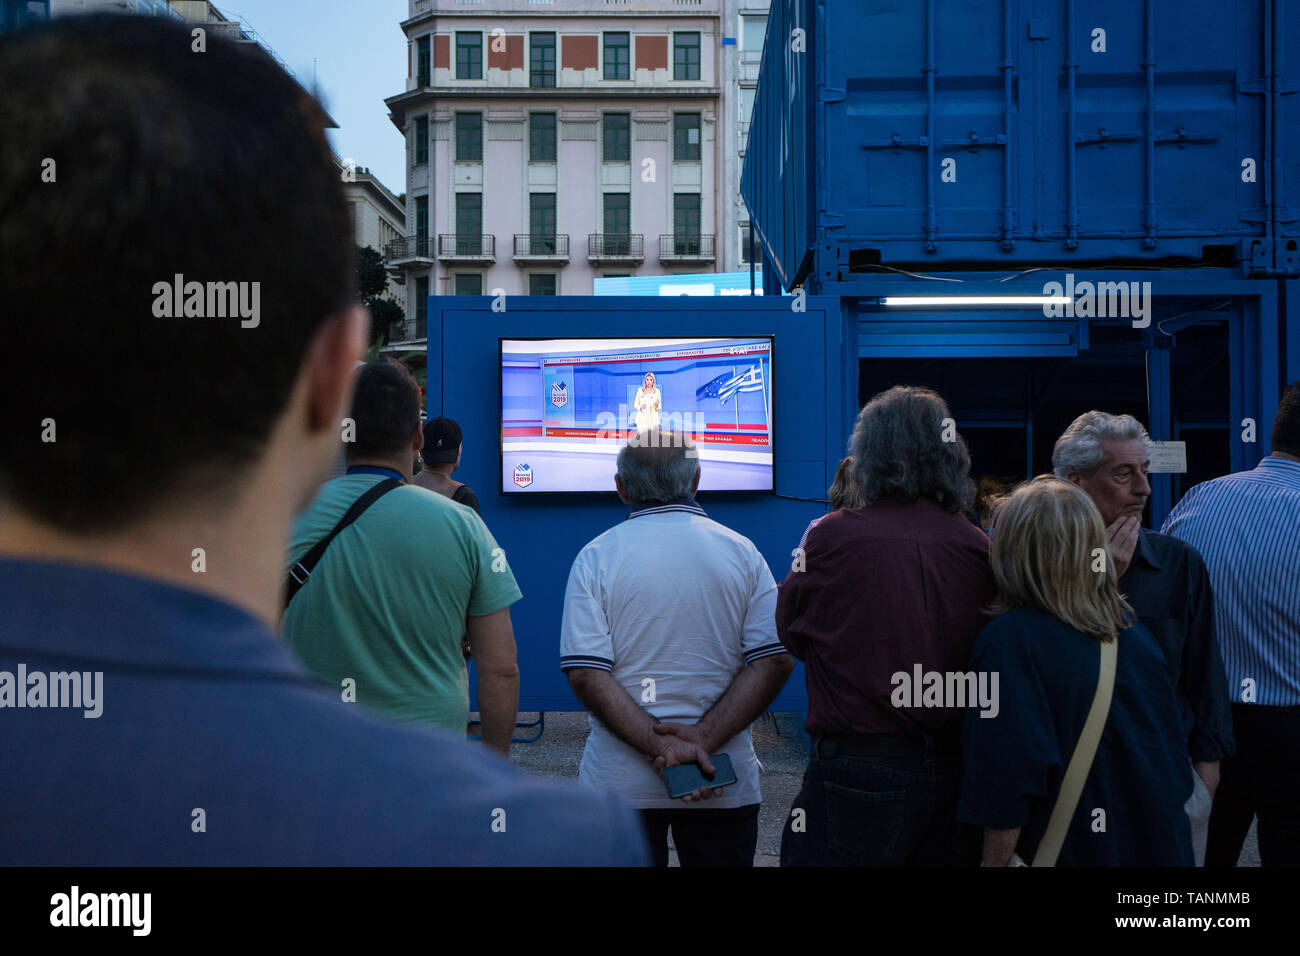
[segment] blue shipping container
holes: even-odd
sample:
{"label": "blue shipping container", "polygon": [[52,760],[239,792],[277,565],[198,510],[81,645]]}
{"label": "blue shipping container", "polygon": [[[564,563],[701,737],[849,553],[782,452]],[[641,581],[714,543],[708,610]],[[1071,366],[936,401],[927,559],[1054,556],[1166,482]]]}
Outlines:
{"label": "blue shipping container", "polygon": [[1285,103],[1300,86],[1300,19],[1285,0],[985,0],[773,0],[749,134],[741,189],[766,257],[784,287],[805,283],[808,291],[884,267],[965,269],[1027,264],[1102,267],[1129,265],[1234,266],[1250,277],[1300,275],[1298,214],[1288,203],[1286,180],[1296,181],[1297,151],[1287,149]]}

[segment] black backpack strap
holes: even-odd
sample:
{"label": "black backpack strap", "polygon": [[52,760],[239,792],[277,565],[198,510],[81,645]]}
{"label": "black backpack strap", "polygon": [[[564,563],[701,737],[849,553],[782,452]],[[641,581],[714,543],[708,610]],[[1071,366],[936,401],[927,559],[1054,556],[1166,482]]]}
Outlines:
{"label": "black backpack strap", "polygon": [[372,504],[382,496],[405,482],[397,478],[389,478],[374,485],[356,500],[326,537],[317,543],[290,569],[286,580],[284,604],[285,610],[296,594],[307,582],[311,574],[328,546],[337,535],[358,518]]}

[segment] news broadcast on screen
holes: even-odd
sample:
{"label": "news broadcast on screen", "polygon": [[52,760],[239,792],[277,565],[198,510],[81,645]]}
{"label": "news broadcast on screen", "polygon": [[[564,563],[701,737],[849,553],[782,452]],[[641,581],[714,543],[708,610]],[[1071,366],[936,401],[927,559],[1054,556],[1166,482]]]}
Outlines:
{"label": "news broadcast on screen", "polygon": [[501,493],[610,492],[618,449],[652,428],[687,435],[694,441],[701,466],[700,491],[772,492],[772,337],[733,338],[501,339]]}

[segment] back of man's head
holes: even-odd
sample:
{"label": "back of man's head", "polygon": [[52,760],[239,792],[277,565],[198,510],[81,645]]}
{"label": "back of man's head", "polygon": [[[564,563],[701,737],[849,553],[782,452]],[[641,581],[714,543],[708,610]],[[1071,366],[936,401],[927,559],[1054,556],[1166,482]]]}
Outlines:
{"label": "back of man's head", "polygon": [[379,360],[365,365],[359,372],[350,416],[355,423],[355,440],[345,444],[347,461],[370,459],[390,459],[407,455],[413,458],[413,438],[419,423],[420,388],[409,370],[402,364],[386,360]]}
{"label": "back of man's head", "polygon": [[699,471],[699,460],[694,442],[686,435],[655,429],[641,432],[620,450],[617,459],[617,472],[622,484],[622,493],[632,504],[663,503],[691,496],[694,492],[696,475]]}
{"label": "back of man's head", "polygon": [[1274,423],[1271,439],[1272,451],[1279,451],[1295,456],[1300,456],[1300,379],[1287,386],[1280,401]]}
{"label": "back of man's head", "polygon": [[[4,392],[0,495],[21,512],[63,531],[115,531],[134,524],[155,505],[233,495],[266,449],[273,426],[286,408],[310,340],[326,319],[354,301],[354,248],[337,168],[324,136],[320,106],[256,45],[225,42],[210,32],[200,53],[187,24],[140,15],[58,19],[42,29],[0,37],[0,130],[0,288],[4,293],[0,382]],[[258,315],[230,314],[238,284]]]}

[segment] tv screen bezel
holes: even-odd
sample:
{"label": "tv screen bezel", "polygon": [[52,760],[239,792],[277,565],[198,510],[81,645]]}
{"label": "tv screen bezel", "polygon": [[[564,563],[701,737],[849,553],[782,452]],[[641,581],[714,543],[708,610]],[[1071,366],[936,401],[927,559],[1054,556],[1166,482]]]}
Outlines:
{"label": "tv screen bezel", "polygon": [[497,336],[498,371],[497,404],[498,437],[497,480],[499,498],[520,499],[562,496],[618,496],[613,484],[606,490],[539,491],[505,491],[504,474],[503,366],[502,342],[563,341],[584,338],[613,342],[662,338],[666,340],[697,339],[740,339],[767,340],[769,345],[769,365],[772,370],[769,390],[770,420],[769,447],[772,456],[770,488],[766,489],[698,489],[696,496],[776,496],[776,459],[775,452],[776,394],[774,372],[776,333],[737,334],[729,333],[716,335],[693,333],[674,336],[616,335],[520,336]]}

